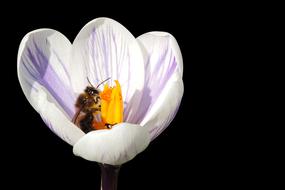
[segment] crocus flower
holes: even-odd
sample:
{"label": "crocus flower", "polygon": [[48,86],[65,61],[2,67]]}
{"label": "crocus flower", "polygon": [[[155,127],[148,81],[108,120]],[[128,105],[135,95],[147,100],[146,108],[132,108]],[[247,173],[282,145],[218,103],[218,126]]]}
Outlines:
{"label": "crocus flower", "polygon": [[[30,32],[22,39],[18,53],[18,77],[25,96],[33,107],[40,115],[47,126],[56,134],[66,142],[73,146],[73,153],[85,159],[101,163],[102,169],[102,189],[115,188],[115,181],[107,181],[104,179],[114,175],[108,173],[111,167],[116,168],[112,171],[117,171],[118,166],[132,159],[146,148],[171,122],[178,110],[183,93],[183,84],[182,77],[183,69],[182,58],[179,47],[175,39],[171,34],[164,32],[152,32],[146,33],[136,38],[125,28],[117,22],[108,18],[97,18],[84,26],[77,36],[72,44],[64,35],[57,31],[50,29],[40,29]],[[103,117],[120,118],[121,121],[110,129],[94,130],[86,134],[71,121],[76,112],[75,103],[78,96],[88,85],[87,77],[95,85],[110,77],[112,79],[107,81],[108,87],[99,86],[99,90],[104,92],[103,88],[110,88],[115,86],[115,80],[120,87],[123,104],[119,111],[109,111],[110,102],[102,100],[102,105],[105,105]],[[124,111],[122,115],[117,113]]]}

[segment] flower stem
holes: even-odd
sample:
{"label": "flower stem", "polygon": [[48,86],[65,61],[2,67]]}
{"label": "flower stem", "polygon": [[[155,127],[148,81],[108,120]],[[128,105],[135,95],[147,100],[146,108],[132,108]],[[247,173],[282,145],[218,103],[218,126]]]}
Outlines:
{"label": "flower stem", "polygon": [[101,190],[117,190],[118,174],[119,174],[120,166],[116,166],[105,164],[99,164],[101,169]]}

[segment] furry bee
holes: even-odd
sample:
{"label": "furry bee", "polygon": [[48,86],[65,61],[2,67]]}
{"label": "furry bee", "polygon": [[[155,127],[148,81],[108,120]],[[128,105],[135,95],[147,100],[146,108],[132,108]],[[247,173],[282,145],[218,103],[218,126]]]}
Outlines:
{"label": "furry bee", "polygon": [[101,104],[100,91],[98,87],[105,82],[111,78],[106,79],[102,82],[96,87],[94,87],[91,83],[87,77],[87,79],[90,85],[85,88],[84,92],[79,95],[76,102],[75,106],[77,109],[77,111],[75,115],[72,120],[73,123],[80,127],[83,132],[87,133],[95,129],[92,126],[94,120],[96,116],[100,116],[101,110]]}

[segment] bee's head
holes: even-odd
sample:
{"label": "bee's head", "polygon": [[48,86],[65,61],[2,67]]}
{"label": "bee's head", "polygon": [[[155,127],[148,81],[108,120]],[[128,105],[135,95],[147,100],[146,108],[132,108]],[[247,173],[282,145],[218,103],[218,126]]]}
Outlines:
{"label": "bee's head", "polygon": [[85,90],[86,93],[91,96],[96,96],[94,95],[99,94],[99,92],[96,88],[89,86],[87,86]]}

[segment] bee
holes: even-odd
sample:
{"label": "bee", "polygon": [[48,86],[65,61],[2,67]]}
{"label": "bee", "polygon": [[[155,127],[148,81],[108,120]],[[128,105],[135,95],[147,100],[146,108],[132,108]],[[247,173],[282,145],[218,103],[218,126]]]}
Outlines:
{"label": "bee", "polygon": [[[87,76],[87,79],[90,85],[85,88],[84,92],[79,95],[76,101],[75,106],[77,109],[77,111],[72,120],[72,122],[76,125],[80,127],[83,132],[87,133],[95,129],[92,126],[94,120],[98,120],[97,121],[101,119],[101,104],[100,91],[98,87],[105,82],[110,79],[111,78],[109,78],[105,80],[95,87],[93,86]],[[105,127],[110,127],[107,123]]]}

